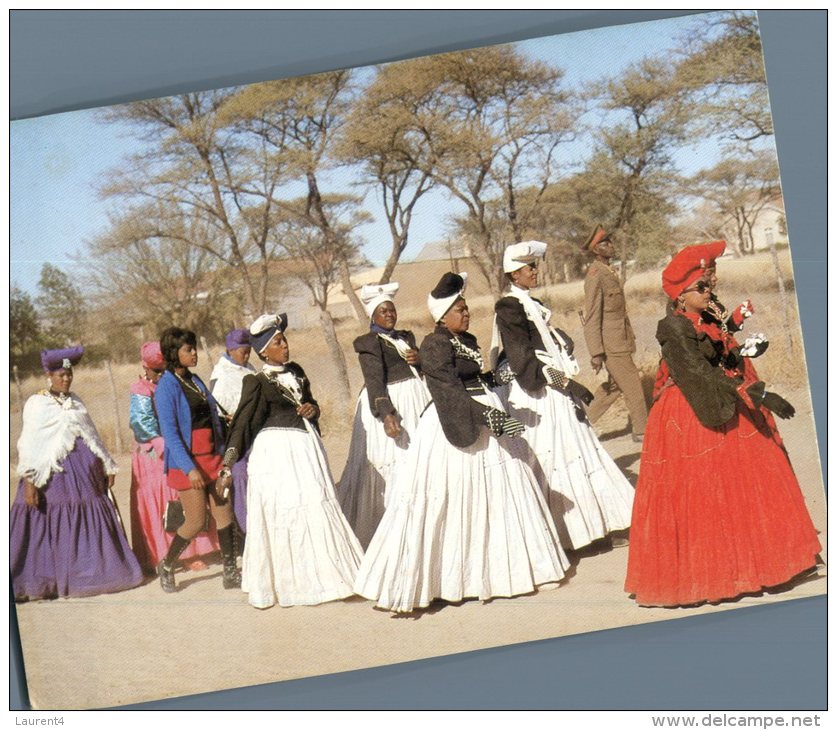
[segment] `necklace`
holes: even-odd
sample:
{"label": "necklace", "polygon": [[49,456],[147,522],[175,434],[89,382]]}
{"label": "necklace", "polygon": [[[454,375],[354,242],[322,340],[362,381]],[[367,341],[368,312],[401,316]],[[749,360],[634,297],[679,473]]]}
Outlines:
{"label": "necklace", "polygon": [[198,387],[192,382],[191,377],[188,381],[178,374],[179,373],[174,372],[175,377],[187,388],[193,392],[197,393],[200,398],[205,401],[207,400],[206,394]]}
{"label": "necklace", "polygon": [[61,392],[56,392],[51,389],[44,391],[55,400],[59,405],[63,406],[65,402],[69,399],[69,394]]}
{"label": "necklace", "polygon": [[[278,391],[281,396],[290,402],[295,406],[301,405],[301,392],[295,392],[299,387],[299,382],[295,375],[282,366],[281,371],[278,367],[265,365],[262,370],[263,373],[268,380]],[[292,376],[292,380],[297,385],[297,389],[280,382],[280,375],[286,373]]]}
{"label": "necklace", "polygon": [[726,335],[728,331],[727,319],[729,319],[729,314],[722,306],[718,300],[714,299],[710,299],[709,303],[706,309],[714,319],[716,319],[719,323],[721,331]]}
{"label": "necklace", "polygon": [[465,359],[467,359],[477,363],[482,370],[483,362],[480,352],[469,347],[454,334],[451,339],[452,346],[455,354]]}

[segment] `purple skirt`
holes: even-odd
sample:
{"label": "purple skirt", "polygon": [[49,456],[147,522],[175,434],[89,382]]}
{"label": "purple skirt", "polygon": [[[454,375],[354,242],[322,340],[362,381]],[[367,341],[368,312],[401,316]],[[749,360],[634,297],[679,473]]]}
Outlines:
{"label": "purple skirt", "polygon": [[247,466],[249,458],[249,450],[244,458],[239,459],[231,468],[233,482],[231,491],[233,507],[236,520],[242,532],[246,534],[247,496]]}
{"label": "purple skirt", "polygon": [[114,506],[102,491],[107,479],[101,460],[95,456],[81,438],[77,438],[74,447],[61,464],[63,471],[53,473],[46,485],[39,490],[40,503],[37,509],[26,505],[24,481],[20,481],[10,516],[10,566],[15,598],[79,597],[114,592],[134,587],[142,582],[142,572],[118,520]]}

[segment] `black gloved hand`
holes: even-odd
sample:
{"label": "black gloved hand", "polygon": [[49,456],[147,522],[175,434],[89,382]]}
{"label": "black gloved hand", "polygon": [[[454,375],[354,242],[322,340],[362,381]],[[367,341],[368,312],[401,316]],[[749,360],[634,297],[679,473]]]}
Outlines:
{"label": "black gloved hand", "polygon": [[584,386],[576,381],[569,379],[565,390],[572,396],[583,402],[588,407],[594,398],[594,394]]}
{"label": "black gloved hand", "polygon": [[546,366],[542,369],[547,380],[547,384],[552,387],[557,388],[562,390],[566,388],[568,379],[563,372],[551,366]]}
{"label": "black gloved hand", "polygon": [[485,410],[484,415],[487,425],[494,435],[498,437],[504,434],[513,437],[519,435],[524,429],[523,424],[518,420],[510,416],[503,411],[499,409],[489,407]]}
{"label": "black gloved hand", "polygon": [[762,402],[762,405],[782,419],[789,419],[795,415],[795,409],[790,403],[776,393],[770,392],[765,392]]}
{"label": "black gloved hand", "polygon": [[503,433],[511,438],[516,437],[522,433],[525,429],[523,423],[511,416],[506,416],[503,425]]}

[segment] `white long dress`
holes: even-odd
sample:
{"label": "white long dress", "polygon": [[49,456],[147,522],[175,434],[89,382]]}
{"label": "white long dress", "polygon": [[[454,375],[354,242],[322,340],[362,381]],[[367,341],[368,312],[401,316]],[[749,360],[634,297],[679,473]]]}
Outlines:
{"label": "white long dress", "polygon": [[[399,415],[402,432],[396,440],[386,435],[382,421],[375,417],[370,406],[368,385],[361,390],[357,402],[348,457],[343,473],[337,487],[337,495],[342,509],[362,546],[367,547],[383,515],[387,502],[387,492],[396,465],[404,461],[410,442],[410,435],[414,430],[422,413],[430,399],[430,395],[418,372],[404,367],[411,376],[397,382],[371,384],[375,390],[384,389],[391,405]],[[382,366],[376,372],[377,377],[385,377],[386,368]],[[368,335],[357,340],[370,340]],[[382,347],[390,347],[385,342]]]}
{"label": "white long dress", "polygon": [[[350,596],[362,550],[339,506],[321,438],[309,422],[304,421],[304,428],[273,426],[282,407],[279,390],[264,374],[245,377],[240,407],[232,426],[230,443],[241,444],[238,449],[246,448],[246,432],[256,433],[249,456],[247,503],[248,530],[242,562],[242,590],[248,593],[248,603],[259,608],[267,608],[277,603],[282,606],[313,605]],[[294,394],[297,401],[312,402],[302,369],[289,362],[287,372],[270,376],[285,383],[287,392],[293,390],[293,377],[303,385]]]}
{"label": "white long dress", "polygon": [[[602,445],[588,421],[577,417],[581,406],[565,393],[548,386],[531,389],[524,388],[519,381],[527,367],[531,370],[536,350],[544,350],[541,339],[536,329],[527,327],[516,318],[512,296],[498,301],[498,325],[512,370],[519,376],[509,384],[496,389],[507,411],[526,426],[523,436],[531,448],[530,463],[540,483],[565,549],[578,549],[612,532],[629,528],[631,520],[634,489]],[[539,371],[542,363],[534,362]],[[547,318],[549,311],[541,307]]]}
{"label": "white long dress", "polygon": [[453,445],[446,436],[436,405],[446,410],[445,418],[471,418],[462,408],[481,413],[483,404],[500,408],[498,397],[484,389],[481,394],[467,393],[457,374],[473,377],[473,370],[447,346],[447,356],[436,332],[422,343],[422,364],[434,401],[421,416],[404,463],[397,469],[389,492],[387,509],[360,565],[354,591],[393,612],[407,612],[428,606],[435,598],[455,603],[467,598],[509,597],[533,592],[538,585],[561,581],[569,565],[538,486],[521,453],[526,444],[512,438],[492,436],[486,426],[478,426],[476,440],[464,448]]}

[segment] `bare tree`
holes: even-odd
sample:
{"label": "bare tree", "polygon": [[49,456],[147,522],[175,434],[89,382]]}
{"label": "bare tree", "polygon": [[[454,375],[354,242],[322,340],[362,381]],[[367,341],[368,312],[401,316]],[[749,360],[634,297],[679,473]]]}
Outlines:
{"label": "bare tree", "polygon": [[433,163],[429,158],[430,150],[426,135],[416,130],[416,120],[422,116],[423,109],[430,101],[430,94],[417,92],[410,75],[404,73],[400,64],[390,64],[379,69],[375,78],[355,104],[344,128],[337,151],[338,156],[349,164],[361,163],[363,172],[363,184],[376,190],[385,212],[392,241],[391,251],[379,280],[382,284],[390,281],[394,269],[408,245],[410,225],[415,207],[419,200],[433,185],[432,171]]}
{"label": "bare tree", "polygon": [[187,217],[168,210],[164,204],[154,203],[111,217],[109,228],[87,244],[86,257],[96,260],[96,266],[87,267],[83,282],[100,309],[99,326],[104,329],[134,327],[146,334],[155,334],[167,326],[177,324],[214,337],[220,336],[226,326],[241,320],[241,281],[208,252],[207,248],[219,245],[215,238],[222,234],[202,216]]}
{"label": "bare tree", "polygon": [[713,167],[702,171],[692,178],[693,190],[711,203],[724,225],[732,228],[734,235],[726,237],[736,240],[737,254],[745,255],[754,253],[753,227],[762,210],[781,195],[778,166],[773,151],[762,151],[743,158],[726,158]]}
{"label": "bare tree", "polygon": [[276,206],[274,194],[287,177],[283,167],[267,147],[242,143],[234,124],[234,116],[225,109],[237,96],[234,89],[195,93],[137,102],[111,108],[102,114],[106,120],[132,123],[149,145],[123,168],[112,172],[102,191],[104,195],[133,204],[157,203],[167,217],[157,217],[162,232],[171,239],[184,219],[201,218],[214,232],[208,238],[189,241],[220,262],[231,267],[240,279],[250,311],[262,311],[266,302],[268,267],[274,253],[268,241]]}
{"label": "bare tree", "polygon": [[[336,196],[323,199],[322,204],[325,212],[334,220],[343,220],[339,225],[330,227],[328,235],[317,225],[300,212],[289,211],[279,220],[275,233],[280,246],[290,260],[294,262],[290,275],[299,280],[309,291],[313,301],[320,311],[320,319],[325,339],[330,351],[342,400],[346,403],[350,395],[350,387],[345,356],[338,340],[332,315],[329,309],[329,298],[333,288],[343,275],[343,268],[351,266],[362,261],[357,244],[351,240],[351,232],[362,212],[354,210],[355,202],[351,197],[342,198]],[[294,201],[295,206],[303,210],[307,204],[306,199]]]}
{"label": "bare tree", "polygon": [[[338,257],[342,249],[336,221],[331,219],[320,188],[320,179],[332,163],[329,156],[336,134],[344,122],[352,97],[350,71],[341,70],[333,72],[248,86],[238,92],[225,111],[238,130],[259,141],[275,155],[276,159],[293,179],[303,180],[307,193],[304,205],[291,205],[279,200],[272,201],[286,214],[296,215],[305,226],[313,226],[320,230],[324,242]],[[352,287],[349,261],[337,259],[340,281],[358,319],[365,320],[367,315]],[[256,195],[265,195],[269,192],[264,187],[249,191]]]}

